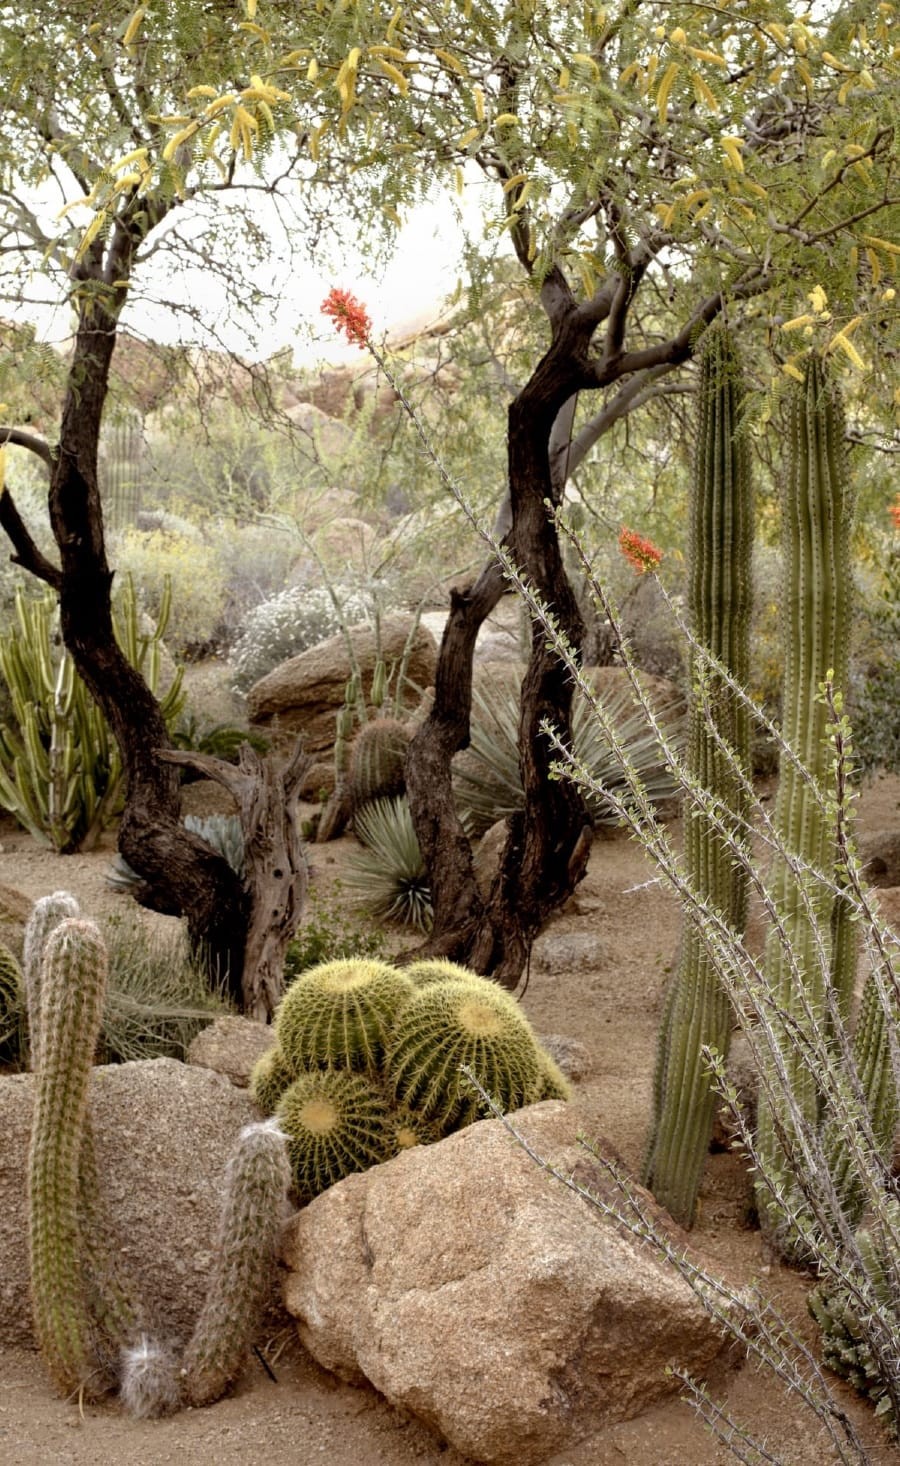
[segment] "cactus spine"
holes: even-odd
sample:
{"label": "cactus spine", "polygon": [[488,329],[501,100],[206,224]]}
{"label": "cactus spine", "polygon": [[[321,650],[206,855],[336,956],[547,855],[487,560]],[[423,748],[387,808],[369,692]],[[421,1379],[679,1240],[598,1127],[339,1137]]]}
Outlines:
{"label": "cactus spine", "polygon": [[375,1070],[381,1064],[394,1018],[414,990],[408,978],[396,969],[374,960],[341,959],[306,970],[295,980],[279,1006],[275,1024],[278,1044],[288,1065],[295,1073],[320,1066]]}
{"label": "cactus spine", "polygon": [[341,1179],[387,1159],[391,1152],[387,1102],[378,1084],[367,1076],[344,1069],[328,1069],[302,1074],[281,1097],[275,1117],[286,1135],[294,1187],[301,1202],[308,1201]]}
{"label": "cactus spine", "polygon": [[40,1347],[54,1381],[65,1394],[84,1390],[91,1396],[103,1392],[104,1374],[97,1350],[95,1323],[86,1301],[79,1205],[80,1152],[87,1111],[89,1077],[102,1016],[106,974],[106,952],[95,924],[70,917],[57,926],[46,941],[40,1027],[41,1062],[37,1083],[28,1176],[30,1265],[35,1326]]}
{"label": "cactus spine", "polygon": [[[699,439],[693,474],[689,534],[689,614],[696,641],[715,656],[743,686],[748,682],[753,512],[747,448],[738,426],[742,387],[738,360],[728,332],[717,327],[709,331],[701,365]],[[680,962],[669,993],[660,1034],[655,1083],[655,1117],[647,1149],[644,1179],[655,1196],[683,1226],[692,1223],[716,1102],[701,1053],[706,1044],[726,1056],[732,1023],[731,1007],[700,934],[692,922],[684,924]],[[747,711],[714,672],[705,671],[694,656],[693,675],[696,683],[690,715],[688,754],[690,772],[701,786],[713,793],[730,813],[734,830],[739,830],[747,812],[747,797],[708,719],[748,775],[750,770],[750,726]],[[696,811],[685,823],[685,860],[693,887],[725,917],[733,930],[743,933],[746,908],[746,878],[708,817]]]}
{"label": "cactus spine", "polygon": [[77,900],[68,892],[58,891],[49,896],[40,898],[34,905],[25,929],[23,951],[23,975],[27,1016],[30,1038],[31,1068],[38,1071],[40,1065],[41,1005],[42,969],[45,945],[50,935],[63,920],[78,917],[80,910]]}
{"label": "cactus spine", "polygon": [[245,1360],[249,1344],[259,1324],[262,1307],[272,1279],[278,1232],[283,1216],[290,1176],[284,1135],[274,1120],[245,1127],[227,1169],[226,1196],[215,1254],[215,1268],[201,1313],[183,1359],[184,1396],[187,1403],[198,1407],[216,1401],[236,1379]]}

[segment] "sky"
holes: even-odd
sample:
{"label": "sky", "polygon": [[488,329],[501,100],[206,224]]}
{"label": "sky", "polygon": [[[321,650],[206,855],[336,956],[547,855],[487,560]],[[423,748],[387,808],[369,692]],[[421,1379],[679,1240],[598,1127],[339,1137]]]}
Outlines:
{"label": "sky", "polygon": [[[444,194],[411,210],[382,268],[375,267],[362,239],[348,236],[321,245],[314,260],[304,248],[292,245],[262,194],[254,206],[256,222],[277,241],[267,267],[247,273],[279,307],[271,312],[260,306],[249,309],[242,325],[216,274],[198,262],[191,266],[184,251],[177,258],[171,252],[157,251],[141,268],[122,319],[122,328],[165,344],[181,342],[228,349],[252,360],[268,357],[290,345],[297,365],[308,366],[326,360],[332,364],[357,357],[358,349],[336,336],[333,325],[321,314],[321,305],[332,286],[349,290],[367,306],[376,336],[401,337],[437,318],[444,300],[456,289],[467,230],[479,237],[483,231],[480,189],[468,189],[461,209]],[[71,329],[71,315],[66,305],[34,304],[5,313],[33,321],[41,338],[57,345],[67,340]],[[177,225],[203,248],[205,227],[200,219],[192,230],[184,211],[178,211]],[[186,303],[188,313],[171,307]]]}

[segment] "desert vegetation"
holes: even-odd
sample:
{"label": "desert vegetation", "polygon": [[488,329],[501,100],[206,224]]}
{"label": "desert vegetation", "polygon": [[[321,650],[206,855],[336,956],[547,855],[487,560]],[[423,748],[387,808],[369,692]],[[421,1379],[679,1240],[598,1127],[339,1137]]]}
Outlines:
{"label": "desert vegetation", "polygon": [[[786,1],[735,10],[471,3],[456,8],[245,4],[207,14],[192,5],[40,4],[0,16],[6,73],[0,407],[0,806],[53,867],[108,844],[108,911],[92,913],[52,886],[0,951],[0,1066],[34,1076],[35,1108],[27,1185],[35,1336],[59,1391],[119,1397],[137,1418],[218,1400],[238,1378],[263,1312],[284,1205],[308,1206],[342,1180],[498,1115],[529,1152],[514,1112],[572,1094],[560,1048],[533,1031],[521,1009],[537,942],[572,906],[603,840],[635,839],[679,904],[682,928],[661,1007],[642,1165],[629,1170],[594,1146],[599,1189],[533,1155],[593,1208],[663,1255],[721,1327],[813,1413],[835,1461],[876,1462],[834,1375],[870,1399],[886,1441],[900,1430],[900,1197],[897,1180],[900,939],[874,892],[854,813],[864,781],[899,770],[900,495],[897,489],[896,15],[840,3],[803,15]],[[157,1340],[107,1238],[88,1099],[95,1065],[185,1057],[196,1034],[221,1015],[272,1025],[272,1044],[246,1077],[264,1121],[235,1140],[214,1267],[189,1337]],[[374,270],[398,247],[406,214],[479,196],[480,228],[427,325],[396,333],[337,269],[313,321],[295,321],[281,345],[285,259],[339,258],[357,234]],[[685,1253],[669,1223],[692,1229],[718,1114],[747,1168],[747,1205],[771,1255],[804,1277],[815,1337]],[[684,1393],[739,1460],[777,1459],[687,1372]],[[293,353],[302,325],[327,341],[315,369]],[[71,337],[50,344],[41,305],[70,312]],[[736,1037],[749,1055],[750,1093],[738,1092],[729,1053]],[[318,877],[340,839],[341,875],[325,897]],[[158,324],[159,261],[175,285]],[[224,307],[207,311],[197,275],[213,282]]]}

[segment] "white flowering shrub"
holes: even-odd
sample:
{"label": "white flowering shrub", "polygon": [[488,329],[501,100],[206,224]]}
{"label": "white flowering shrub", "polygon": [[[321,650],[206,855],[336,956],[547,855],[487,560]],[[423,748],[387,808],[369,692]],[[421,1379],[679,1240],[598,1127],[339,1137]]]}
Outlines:
{"label": "white flowering shrub", "polygon": [[339,586],[333,588],[340,610],[335,605],[331,590],[324,586],[309,587],[292,587],[263,602],[247,615],[243,632],[232,648],[231,659],[236,689],[244,693],[258,680],[283,662],[336,633],[343,626],[351,626],[370,619],[373,608],[371,595]]}

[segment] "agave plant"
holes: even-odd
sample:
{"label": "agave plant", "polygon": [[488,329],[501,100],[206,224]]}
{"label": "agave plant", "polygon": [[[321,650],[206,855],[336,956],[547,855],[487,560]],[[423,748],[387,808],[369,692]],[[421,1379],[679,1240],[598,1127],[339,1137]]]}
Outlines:
{"label": "agave plant", "polygon": [[406,796],[375,800],[363,806],[355,818],[354,831],[365,847],[348,865],[346,884],[360,904],[374,915],[414,926],[424,931],[430,930],[433,913],[427,874]]}
{"label": "agave plant", "polygon": [[[477,838],[495,823],[523,807],[523,797],[518,758],[519,696],[515,686],[501,684],[489,690],[474,686],[469,748],[454,770],[454,790],[463,823],[470,838]],[[660,755],[658,743],[642,712],[634,707],[629,691],[617,691],[604,701],[649,797],[656,802],[674,796],[674,782]],[[575,699],[572,714],[573,746],[578,758],[602,785],[619,790],[625,787],[625,777],[599,725],[584,700]],[[617,823],[617,817],[601,795],[588,796],[589,813],[595,825]],[[667,717],[669,730],[675,734],[684,717]]]}

